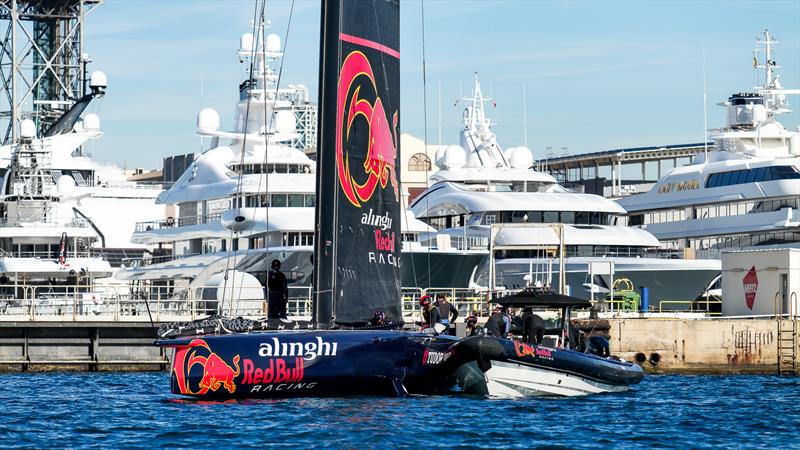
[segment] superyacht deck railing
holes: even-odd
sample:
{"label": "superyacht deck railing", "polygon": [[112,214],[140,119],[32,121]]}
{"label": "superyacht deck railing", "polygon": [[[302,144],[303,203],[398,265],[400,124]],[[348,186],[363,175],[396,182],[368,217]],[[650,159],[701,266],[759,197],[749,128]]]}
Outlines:
{"label": "superyacht deck railing", "polygon": [[208,214],[173,218],[175,217],[168,217],[164,219],[140,222],[136,223],[135,232],[141,232],[169,228],[173,228],[187,226],[210,223],[215,223],[221,221],[222,213],[220,212]]}

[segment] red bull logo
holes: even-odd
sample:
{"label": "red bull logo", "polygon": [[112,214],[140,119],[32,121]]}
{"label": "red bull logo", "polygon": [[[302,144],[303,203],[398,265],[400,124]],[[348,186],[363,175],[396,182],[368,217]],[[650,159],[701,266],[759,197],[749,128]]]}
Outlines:
{"label": "red bull logo", "polygon": [[[338,88],[336,154],[339,183],[346,197],[351,204],[360,208],[362,204],[370,200],[378,184],[384,190],[391,181],[395,198],[399,202],[399,193],[395,167],[398,144],[397,138],[398,112],[393,113],[391,126],[387,118],[383,103],[378,94],[374,73],[367,57],[361,51],[352,51],[345,59],[341,67]],[[361,174],[351,173],[349,155],[345,150],[354,122],[359,118],[365,120],[369,128],[366,158],[360,168]],[[374,101],[366,100],[361,89],[366,86],[374,95]],[[353,88],[354,83],[364,77],[367,82]]]}
{"label": "red bull logo", "polygon": [[[193,339],[187,347],[179,348],[176,352],[173,372],[176,378],[178,389],[181,394],[188,395],[204,395],[210,391],[214,392],[222,387],[232,394],[236,391],[235,379],[240,373],[239,363],[240,359],[239,355],[234,356],[232,363],[233,367],[227,363],[217,354],[211,350],[208,344],[202,339]],[[189,381],[189,374],[194,366],[201,366],[203,371],[196,391],[191,388]]]}
{"label": "red bull logo", "polygon": [[530,356],[535,358],[538,357],[548,359],[552,359],[552,351],[548,349],[536,347],[530,345],[520,341],[515,340],[513,341],[515,350],[517,356],[520,357]]}

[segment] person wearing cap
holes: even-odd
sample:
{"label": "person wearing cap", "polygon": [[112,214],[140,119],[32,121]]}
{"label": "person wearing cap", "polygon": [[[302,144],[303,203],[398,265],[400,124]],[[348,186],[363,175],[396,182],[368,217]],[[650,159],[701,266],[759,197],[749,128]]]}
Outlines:
{"label": "person wearing cap", "polygon": [[501,338],[505,337],[506,330],[505,315],[503,311],[503,307],[499,305],[495,307],[495,308],[493,313],[486,322],[485,327],[486,333],[490,336]]}
{"label": "person wearing cap", "polygon": [[423,322],[422,325],[422,330],[429,328],[433,328],[437,324],[441,324],[441,319],[438,308],[434,305],[430,296],[428,295],[423,295],[419,301],[422,311]]}
{"label": "person wearing cap", "polygon": [[482,329],[477,323],[477,317],[474,315],[470,315],[465,319],[466,329],[466,337],[476,336],[482,334]]}
{"label": "person wearing cap", "polygon": [[279,260],[276,259],[271,262],[271,269],[268,274],[268,278],[267,282],[268,288],[268,318],[286,318],[287,305],[288,301],[288,287],[286,277],[280,270],[281,264]]}
{"label": "person wearing cap", "polygon": [[441,319],[440,323],[447,327],[457,319],[459,314],[457,308],[453,304],[448,302],[446,294],[442,293],[438,293],[436,297],[436,306],[439,310],[439,314]]}

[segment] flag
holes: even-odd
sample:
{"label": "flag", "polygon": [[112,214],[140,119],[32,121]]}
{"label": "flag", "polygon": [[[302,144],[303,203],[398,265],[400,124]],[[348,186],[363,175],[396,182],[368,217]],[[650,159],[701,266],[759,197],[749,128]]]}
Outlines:
{"label": "flag", "polygon": [[753,60],[753,67],[756,68],[757,68],[758,64],[757,58],[754,55]]}

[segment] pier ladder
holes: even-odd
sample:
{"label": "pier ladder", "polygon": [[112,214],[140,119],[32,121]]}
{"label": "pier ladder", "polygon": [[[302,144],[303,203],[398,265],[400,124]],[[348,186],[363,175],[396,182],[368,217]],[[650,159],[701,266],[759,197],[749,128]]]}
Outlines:
{"label": "pier ladder", "polygon": [[[777,343],[778,375],[798,375],[798,329],[797,300],[796,293],[791,293],[791,301],[787,304],[784,300],[784,296],[778,293],[775,298],[777,326]],[[792,308],[785,308],[790,305]]]}

